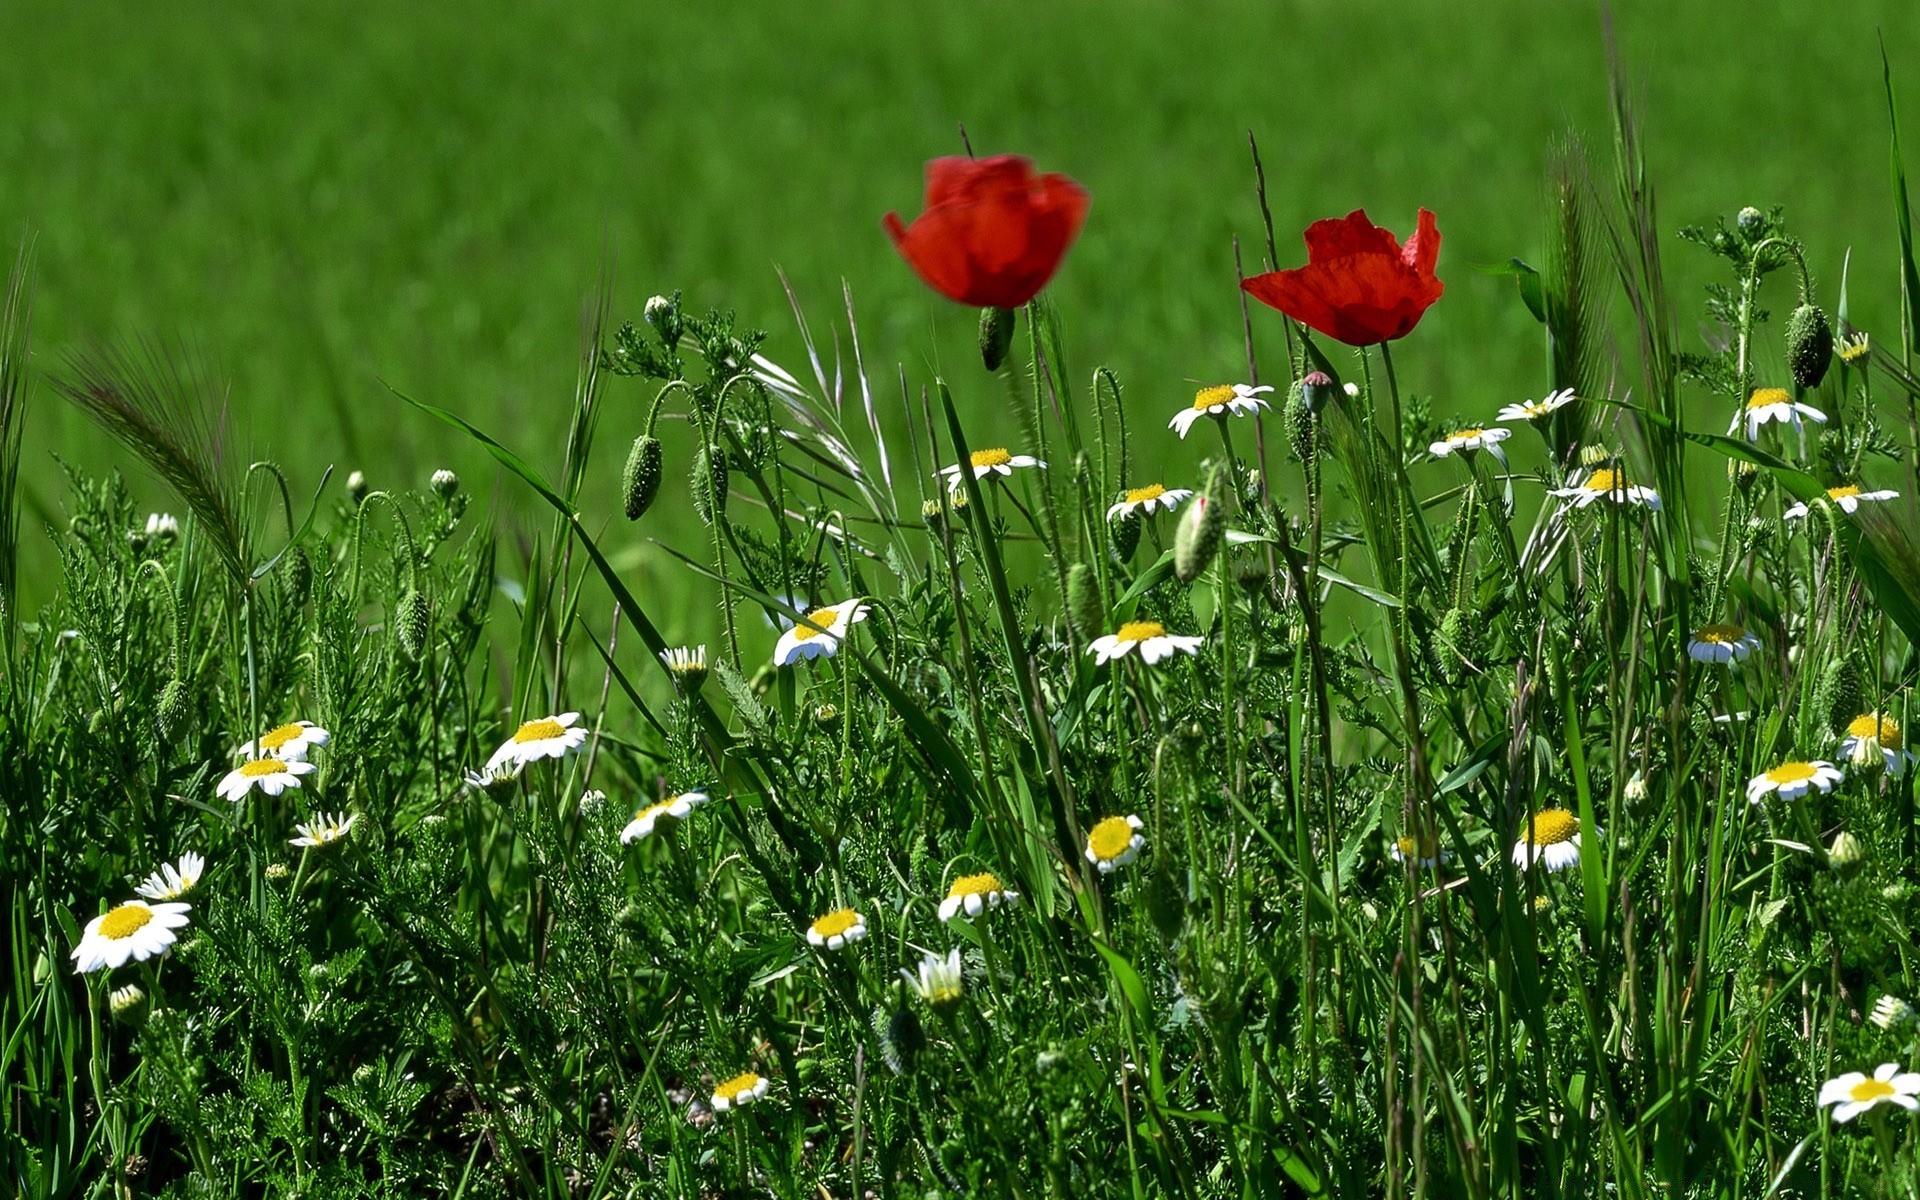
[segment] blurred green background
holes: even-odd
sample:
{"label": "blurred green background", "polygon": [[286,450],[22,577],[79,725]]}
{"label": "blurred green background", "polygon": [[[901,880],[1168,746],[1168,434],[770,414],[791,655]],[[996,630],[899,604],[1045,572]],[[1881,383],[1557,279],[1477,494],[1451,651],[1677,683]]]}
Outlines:
{"label": "blurred green background", "polygon": [[[325,463],[365,471],[374,486],[422,486],[433,467],[452,466],[511,519],[532,509],[473,449],[390,398],[382,381],[465,414],[543,466],[558,463],[574,379],[582,300],[610,262],[616,319],[636,318],[647,295],[676,288],[772,331],[766,353],[802,373],[805,358],[774,268],[784,269],[823,342],[850,287],[870,369],[890,405],[895,362],[917,383],[942,368],[976,411],[974,440],[986,443],[1003,396],[973,358],[974,315],[927,292],[893,253],[878,225],[884,211],[918,212],[923,160],[956,151],[963,121],[978,153],[1019,152],[1082,180],[1095,196],[1089,224],[1055,286],[1078,379],[1102,362],[1119,372],[1138,420],[1159,428],[1197,385],[1244,374],[1230,239],[1259,267],[1261,237],[1245,140],[1260,136],[1284,266],[1303,260],[1298,229],[1358,206],[1404,236],[1420,204],[1438,212],[1447,295],[1397,352],[1403,382],[1447,411],[1479,412],[1545,390],[1542,342],[1509,283],[1473,268],[1539,254],[1543,168],[1550,140],[1571,128],[1608,162],[1605,71],[1598,6],[1557,0],[1479,0],[1471,6],[1386,0],[745,5],[474,0],[460,5],[184,2],[154,7],[83,3],[0,5],[0,228],[37,237],[37,362],[56,373],[67,349],[130,335],[179,336],[206,351],[225,373],[244,445],[310,487]],[[1616,12],[1669,230],[1747,205],[1784,204],[1831,306],[1849,247],[1854,322],[1892,336],[1898,316],[1887,130],[1875,31],[1886,38],[1911,144],[1920,142],[1920,21],[1910,0],[1681,4],[1632,1]],[[54,454],[93,466],[126,460],[44,385],[36,389],[25,453],[30,506],[56,520],[65,502]],[[616,380],[597,450],[606,500],[649,393]],[[1668,262],[1691,334],[1706,256],[1670,237]],[[1135,442],[1174,484],[1213,443],[1168,437]],[[628,563],[652,576],[646,536],[685,537],[682,505],[644,529],[614,533]],[[1266,355],[1278,360],[1278,318],[1255,313]],[[139,478],[152,507],[176,507],[153,480]]]}

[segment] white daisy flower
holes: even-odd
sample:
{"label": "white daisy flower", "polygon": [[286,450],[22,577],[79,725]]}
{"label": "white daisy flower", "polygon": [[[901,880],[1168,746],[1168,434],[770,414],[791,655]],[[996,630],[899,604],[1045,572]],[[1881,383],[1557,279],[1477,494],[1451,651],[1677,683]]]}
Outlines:
{"label": "white daisy flower", "polygon": [[[970,466],[975,480],[984,479],[991,475],[1010,476],[1015,469],[1044,468],[1048,464],[1029,455],[1014,455],[1004,448],[987,448],[970,453]],[[960,465],[952,464],[941,468],[936,474],[946,477],[950,490],[964,490]]]}
{"label": "white daisy flower", "polygon": [[900,974],[910,988],[932,1008],[944,1009],[960,1001],[964,994],[964,978],[960,950],[956,947],[943,956],[924,954],[917,975],[901,967]]}
{"label": "white daisy flower", "polygon": [[1870,354],[1870,339],[1866,332],[1856,332],[1839,339],[1835,347],[1835,352],[1842,362],[1850,366],[1858,363]]}
{"label": "white daisy flower", "polygon": [[523,767],[531,762],[547,758],[559,759],[576,752],[584,745],[588,735],[587,728],[576,725],[581,715],[577,712],[567,712],[553,716],[522,723],[511,737],[499,747],[489,759],[486,770],[489,775],[508,763]]}
{"label": "white daisy flower", "polygon": [[1584,508],[1603,498],[1618,504],[1644,505],[1658,511],[1661,507],[1661,500],[1653,489],[1631,484],[1623,471],[1607,468],[1598,468],[1587,473],[1579,483],[1565,488],[1549,490],[1549,495],[1571,499],[1575,508]]}
{"label": "white daisy flower", "polygon": [[113,1016],[123,1019],[131,1019],[136,1010],[146,1001],[146,993],[138,984],[130,983],[123,986],[115,988],[108,994],[109,1007]]}
{"label": "white daisy flower", "polygon": [[172,514],[163,512],[148,513],[145,522],[145,534],[147,538],[177,538],[179,534],[179,523]]}
{"label": "white daisy flower", "polygon": [[151,904],[143,900],[129,900],[88,922],[72,956],[78,973],[117,968],[129,961],[143,961],[165,953],[176,941],[175,931],[187,925],[190,904],[175,902]]}
{"label": "white daisy flower", "polygon": [[1761,388],[1753,391],[1743,411],[1736,414],[1728,430],[1729,435],[1736,432],[1744,420],[1749,440],[1757,440],[1760,426],[1769,422],[1790,423],[1797,432],[1804,432],[1802,417],[1823,424],[1827,419],[1823,412],[1809,405],[1794,400],[1785,388]]}
{"label": "white daisy flower", "polygon": [[205,860],[201,854],[188,852],[181,856],[177,864],[165,864],[135,889],[139,895],[149,900],[164,901],[175,900],[193,890],[204,872]]}
{"label": "white daisy flower", "polygon": [[1410,860],[1416,861],[1421,868],[1430,869],[1447,860],[1451,855],[1440,843],[1436,834],[1417,839],[1410,835],[1396,838],[1389,846],[1389,853],[1396,863],[1404,863]]}
{"label": "white daisy flower", "polygon": [[1243,384],[1209,386],[1198,391],[1191,406],[1176,413],[1168,425],[1184,439],[1195,422],[1207,416],[1224,418],[1229,415],[1256,414],[1270,403],[1262,396],[1275,390],[1271,385],[1253,386]]}
{"label": "white daisy flower", "polygon": [[620,841],[625,845],[650,836],[663,818],[683,820],[696,808],[709,802],[707,794],[700,792],[685,792],[637,810],[633,818],[622,830]]}
{"label": "white daisy flower", "polygon": [[1103,875],[1134,861],[1145,844],[1144,836],[1139,832],[1145,825],[1137,815],[1110,816],[1097,823],[1088,834],[1085,857]]}
{"label": "white daisy flower", "polygon": [[1122,657],[1137,647],[1142,660],[1149,665],[1154,665],[1176,653],[1195,654],[1204,641],[1203,637],[1195,635],[1170,635],[1160,623],[1152,621],[1132,621],[1123,624],[1115,633],[1093,639],[1088,651],[1097,655],[1097,665],[1103,665]]}
{"label": "white daisy flower", "polygon": [[938,906],[938,916],[944,923],[963,913],[970,918],[976,916],[985,910],[1018,901],[1019,893],[1007,888],[992,873],[979,873],[959,877],[954,880],[947,896]]}
{"label": "white daisy flower", "polygon": [[815,920],[807,930],[807,940],[811,945],[832,950],[837,950],[848,944],[862,940],[868,932],[862,916],[855,910],[849,907],[843,907],[832,911]]}
{"label": "white daisy flower", "polygon": [[1437,457],[1445,457],[1455,453],[1470,453],[1484,448],[1505,465],[1507,461],[1504,451],[1499,448],[1498,443],[1510,437],[1513,431],[1502,428],[1476,428],[1465,429],[1449,434],[1441,440],[1430,444],[1430,452]]}
{"label": "white daisy flower", "polygon": [[1576,398],[1573,388],[1565,388],[1548,394],[1541,399],[1506,405],[1499,410],[1496,419],[1501,422],[1533,421],[1573,402]]}
{"label": "white daisy flower", "polygon": [[1511,854],[1514,865],[1523,870],[1536,863],[1549,872],[1557,872],[1576,866],[1580,858],[1581,823],[1577,815],[1562,808],[1545,808],[1532,816]]}
{"label": "white daisy flower", "polygon": [[1111,522],[1122,516],[1137,513],[1151,514],[1157,506],[1170,512],[1176,509],[1180,503],[1194,494],[1191,489],[1168,489],[1158,482],[1146,486],[1126,491],[1121,500],[1112,505],[1107,511],[1107,520]]}
{"label": "white daisy flower", "polygon": [[[1897,498],[1899,494],[1896,490],[1885,489],[1868,492],[1855,485],[1845,485],[1826,489],[1826,500],[1849,514],[1857,513],[1862,502],[1881,502]],[[1799,502],[1782,512],[1783,520],[1792,520],[1807,517],[1809,510],[1808,503]]]}
{"label": "white daisy flower", "polygon": [[712,1108],[717,1111],[726,1111],[737,1106],[746,1106],[765,1096],[770,1088],[770,1081],[756,1072],[747,1071],[717,1085],[710,1102]]}
{"label": "white daisy flower", "polygon": [[1796,799],[1814,788],[1823,793],[1829,792],[1844,779],[1844,772],[1825,760],[1786,762],[1752,778],[1747,787],[1747,797],[1752,804],[1762,803],[1768,794],[1776,791],[1782,799]]}
{"label": "white daisy flower", "polygon": [[661,651],[659,657],[682,692],[690,694],[697,691],[708,675],[707,647],[702,644],[694,647],[676,647]]}
{"label": "white daisy flower", "polygon": [[808,613],[805,620],[786,630],[777,641],[772,660],[776,666],[788,666],[803,659],[834,655],[848,635],[851,625],[866,620],[868,607],[862,598],[854,598],[838,604],[814,610]]}
{"label": "white daisy flower", "polygon": [[492,763],[478,771],[467,769],[464,773],[464,783],[469,789],[483,793],[517,780],[525,764],[517,760]]}
{"label": "white daisy flower", "polygon": [[287,760],[305,759],[311,748],[328,743],[330,734],[310,721],[297,721],[280,725],[234,751],[234,756],[249,758],[269,757]]}
{"label": "white daisy flower", "polygon": [[276,796],[286,789],[302,787],[300,777],[318,770],[314,764],[301,760],[288,760],[269,757],[246,761],[225,776],[217,787],[217,795],[237,803],[251,790],[257,788],[268,796]]}
{"label": "white daisy flower", "polygon": [[357,821],[358,814],[329,814],[322,812],[316,820],[303,824],[296,824],[295,830],[299,836],[289,840],[294,847],[321,848],[343,840]]}
{"label": "white daisy flower", "polygon": [[1897,1063],[1884,1063],[1879,1066],[1871,1077],[1859,1072],[1850,1072],[1825,1082],[1819,1093],[1818,1106],[1836,1105],[1832,1114],[1834,1121],[1843,1124],[1883,1102],[1891,1102],[1911,1112],[1920,1109],[1920,1073],[1900,1072]]}
{"label": "white daisy flower", "polygon": [[1903,999],[1891,994],[1882,994],[1876,1001],[1870,1014],[1869,1019],[1875,1026],[1884,1030],[1890,1030],[1915,1019],[1916,1014],[1914,1008]]}
{"label": "white daisy flower", "polygon": [[1762,645],[1758,637],[1739,624],[1709,624],[1695,631],[1687,646],[1688,656],[1695,661],[1706,663],[1725,663],[1745,660]]}
{"label": "white daisy flower", "polygon": [[1841,745],[1842,754],[1855,766],[1865,768],[1880,762],[1890,776],[1900,777],[1908,766],[1920,759],[1913,751],[1906,749],[1902,727],[1893,717],[1877,712],[1860,714],[1847,726]]}

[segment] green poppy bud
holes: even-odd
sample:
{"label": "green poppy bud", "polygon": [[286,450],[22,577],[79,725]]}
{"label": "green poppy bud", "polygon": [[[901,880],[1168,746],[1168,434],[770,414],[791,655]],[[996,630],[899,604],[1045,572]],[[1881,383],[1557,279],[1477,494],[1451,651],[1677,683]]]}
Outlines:
{"label": "green poppy bud", "polygon": [[162,688],[157,701],[155,713],[156,722],[163,738],[173,738],[185,728],[188,715],[188,691],[184,680],[176,676],[168,681]]}
{"label": "green poppy bud", "polygon": [[1290,392],[1284,412],[1290,449],[1296,460],[1304,464],[1311,462],[1316,449],[1317,413],[1307,397],[1307,389],[1303,386]]}
{"label": "green poppy bud", "polygon": [[1451,683],[1462,679],[1480,655],[1478,625],[1463,608],[1453,607],[1446,612],[1431,639],[1431,649],[1444,677]]}
{"label": "green poppy bud", "polygon": [[1803,388],[1811,390],[1818,387],[1827,372],[1834,349],[1834,337],[1831,325],[1822,309],[1810,303],[1803,303],[1792,312],[1785,326],[1788,365],[1793,378]]}
{"label": "green poppy bud", "polygon": [[1084,639],[1091,640],[1105,633],[1105,606],[1099,593],[1098,582],[1093,570],[1086,563],[1075,563],[1068,570],[1066,584],[1067,613],[1077,633]]}
{"label": "green poppy bud", "polygon": [[1840,655],[1833,659],[1824,670],[1817,686],[1816,699],[1819,709],[1827,714],[1831,728],[1841,729],[1867,709],[1867,699],[1862,673],[1851,655]]}
{"label": "green poppy bud", "polygon": [[650,507],[658,491],[662,476],[663,453],[660,441],[651,434],[643,434],[635,439],[623,470],[622,481],[625,514],[630,521],[638,520]]}
{"label": "green poppy bud", "polygon": [[711,524],[724,509],[728,494],[728,466],[725,452],[718,448],[703,448],[695,456],[691,477],[693,500],[696,512],[704,523]]}
{"label": "green poppy bud", "polygon": [[395,631],[401,650],[410,659],[419,660],[429,646],[431,635],[431,611],[426,597],[419,589],[410,589],[401,597],[395,613]]}
{"label": "green poppy bud", "polygon": [[987,307],[981,310],[979,326],[979,348],[984,366],[990,372],[997,371],[1005,360],[1010,349],[1015,328],[1015,312],[1009,308]]}
{"label": "green poppy bud", "polygon": [[1111,555],[1116,563],[1124,565],[1130,561],[1140,541],[1143,520],[1136,509],[1123,512],[1108,522]]}
{"label": "green poppy bud", "polygon": [[1225,522],[1224,508],[1218,497],[1218,475],[1217,471],[1206,493],[1195,497],[1183,511],[1174,540],[1174,572],[1181,582],[1191,584],[1209,567],[1218,551],[1224,534]]}
{"label": "green poppy bud", "polygon": [[1147,875],[1146,906],[1149,917],[1156,930],[1163,939],[1170,941],[1179,935],[1185,924],[1186,898],[1181,880],[1171,866],[1157,866]]}

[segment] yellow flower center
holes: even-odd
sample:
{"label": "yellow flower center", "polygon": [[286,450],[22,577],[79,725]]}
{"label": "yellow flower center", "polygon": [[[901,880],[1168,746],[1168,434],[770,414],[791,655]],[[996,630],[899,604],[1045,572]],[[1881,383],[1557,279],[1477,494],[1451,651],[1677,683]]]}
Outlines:
{"label": "yellow flower center", "polygon": [[1486,432],[1483,428],[1472,428],[1456,432],[1448,436],[1447,440],[1452,443],[1458,443],[1479,438]]}
{"label": "yellow flower center", "polygon": [[1849,1088],[1849,1099],[1854,1102],[1872,1102],[1895,1094],[1896,1090],[1891,1083],[1873,1078],[1867,1078]]}
{"label": "yellow flower center", "polygon": [[1395,840],[1395,846],[1403,857],[1429,859],[1436,857],[1438,847],[1436,837],[1417,839],[1411,836],[1403,836]]}
{"label": "yellow flower center", "polygon": [[521,724],[511,739],[518,744],[522,744],[562,737],[565,731],[563,727],[556,719],[546,718]]}
{"label": "yellow flower center", "polygon": [[260,777],[288,772],[288,767],[278,759],[266,758],[245,762],[239,769],[242,775],[248,777]]}
{"label": "yellow flower center", "polygon": [[1095,857],[1103,861],[1111,861],[1118,858],[1128,850],[1135,835],[1135,829],[1125,817],[1113,816],[1104,819],[1093,828],[1089,835],[1089,848]]}
{"label": "yellow flower center", "polygon": [[1148,486],[1127,491],[1124,498],[1125,503],[1136,504],[1159,498],[1166,490],[1163,484],[1155,483]]}
{"label": "yellow flower center", "polygon": [[99,935],[110,940],[119,940],[129,937],[150,922],[153,917],[152,911],[144,905],[122,904],[110,911],[102,920],[98,930]]}
{"label": "yellow flower center", "polygon": [[1193,408],[1197,411],[1204,411],[1228,403],[1234,399],[1236,394],[1232,386],[1225,385],[1204,388],[1196,393]]}
{"label": "yellow flower center", "polygon": [[1839,356],[1845,363],[1852,364],[1867,356],[1870,348],[1869,341],[1865,333],[1853,338],[1842,341],[1837,348]]}
{"label": "yellow flower center", "polygon": [[1545,846],[1567,842],[1578,835],[1580,826],[1579,818],[1568,810],[1554,808],[1540,811],[1532,818],[1526,838],[1533,846]]}
{"label": "yellow flower center", "polygon": [[304,727],[296,723],[288,723],[275,728],[263,735],[259,740],[259,746],[268,751],[276,751],[297,738],[303,733]]}
{"label": "yellow flower center", "polygon": [[1777,785],[1783,785],[1807,781],[1816,777],[1819,771],[1810,762],[1796,761],[1783,764],[1766,772],[1764,778]]}
{"label": "yellow flower center", "polygon": [[1158,637],[1164,636],[1166,631],[1161,623],[1150,621],[1132,621],[1124,624],[1118,629],[1115,636],[1119,642],[1135,643]]}
{"label": "yellow flower center", "polygon": [[715,1096],[732,1102],[757,1087],[761,1080],[760,1076],[753,1072],[744,1072],[719,1084],[715,1090]]}
{"label": "yellow flower center", "polygon": [[1901,729],[1898,723],[1890,717],[1883,717],[1875,712],[1857,716],[1847,727],[1848,735],[1855,738],[1874,740],[1884,746],[1898,749],[1902,743]]}
{"label": "yellow flower center", "polygon": [[811,931],[822,938],[830,938],[844,934],[861,920],[859,914],[851,908],[841,908],[818,918],[811,927]]}
{"label": "yellow flower center", "polygon": [[1586,479],[1581,486],[1586,490],[1599,493],[1608,493],[1618,490],[1623,490],[1628,486],[1624,474],[1607,468],[1602,468],[1593,471]]}
{"label": "yellow flower center", "polygon": [[949,892],[949,897],[960,898],[976,895],[986,895],[1002,891],[1002,885],[995,875],[988,872],[960,877],[954,881]]}
{"label": "yellow flower center", "polygon": [[644,820],[651,816],[656,816],[669,810],[677,802],[677,798],[651,804],[635,813],[634,820]]}
{"label": "yellow flower center", "polygon": [[1827,494],[1830,499],[1837,500],[1847,497],[1856,497],[1862,494],[1861,488],[1854,485],[1845,485],[1828,489]]}
{"label": "yellow flower center", "polygon": [[1790,402],[1790,395],[1787,390],[1780,388],[1761,388],[1753,391],[1747,405],[1748,409],[1756,409]]}
{"label": "yellow flower center", "polygon": [[975,469],[1003,466],[1009,464],[1012,457],[1008,450],[1004,448],[990,448],[973,452],[970,457],[971,464]]}
{"label": "yellow flower center", "polygon": [[[795,636],[797,641],[806,641],[818,636],[823,636],[824,632],[832,629],[839,614],[832,608],[821,608],[808,613],[805,622],[795,626]],[[817,630],[809,626],[818,626]]]}
{"label": "yellow flower center", "polygon": [[1698,630],[1695,635],[1695,641],[1711,644],[1730,644],[1739,642],[1745,637],[1746,632],[1743,626],[1732,624],[1710,624]]}

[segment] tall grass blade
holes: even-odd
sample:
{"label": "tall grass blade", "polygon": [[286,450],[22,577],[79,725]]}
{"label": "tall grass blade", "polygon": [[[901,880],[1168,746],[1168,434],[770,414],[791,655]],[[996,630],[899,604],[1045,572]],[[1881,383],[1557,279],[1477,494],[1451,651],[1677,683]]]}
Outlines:
{"label": "tall grass blade", "polygon": [[17,581],[20,516],[18,497],[19,464],[28,387],[26,368],[31,318],[31,279],[33,264],[33,242],[23,237],[0,309],[0,633],[10,656],[14,642],[13,633],[17,617]]}

